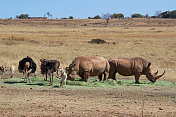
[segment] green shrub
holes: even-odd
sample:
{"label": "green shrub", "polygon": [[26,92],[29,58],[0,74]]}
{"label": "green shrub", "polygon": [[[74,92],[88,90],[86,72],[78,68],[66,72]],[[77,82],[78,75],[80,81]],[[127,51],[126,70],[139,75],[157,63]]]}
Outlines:
{"label": "green shrub", "polygon": [[160,14],[161,17],[164,18],[176,18],[176,10],[172,11],[167,11]]}
{"label": "green shrub", "polygon": [[96,19],[103,19],[98,15],[97,15],[93,18]]}
{"label": "green shrub", "polygon": [[144,17],[140,14],[132,14],[132,16],[130,17],[135,18],[140,18]]}
{"label": "green shrub", "polygon": [[124,18],[124,15],[121,13],[117,13],[119,14],[114,13],[112,16],[112,18]]}
{"label": "green shrub", "polygon": [[18,19],[28,19],[29,17],[29,15],[27,14],[22,14],[18,16],[15,17]]}

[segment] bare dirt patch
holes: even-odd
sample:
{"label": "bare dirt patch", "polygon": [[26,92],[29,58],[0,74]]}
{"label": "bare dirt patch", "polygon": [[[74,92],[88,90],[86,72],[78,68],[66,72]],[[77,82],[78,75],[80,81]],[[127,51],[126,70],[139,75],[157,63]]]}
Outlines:
{"label": "bare dirt patch", "polygon": [[116,116],[121,117],[125,117],[129,116],[140,117],[142,116],[147,117],[151,116],[154,117],[166,117],[164,116],[174,117],[176,113],[176,100],[175,87],[134,87],[122,86],[118,88],[113,89],[113,88],[106,89],[102,88],[91,88],[81,87],[75,86],[64,89],[58,88],[48,88],[32,87],[28,87],[12,86],[6,85],[0,87],[0,110],[1,116],[59,116],[63,117],[68,116],[77,116],[75,117],[84,116],[92,116],[103,117],[101,116],[112,117]]}

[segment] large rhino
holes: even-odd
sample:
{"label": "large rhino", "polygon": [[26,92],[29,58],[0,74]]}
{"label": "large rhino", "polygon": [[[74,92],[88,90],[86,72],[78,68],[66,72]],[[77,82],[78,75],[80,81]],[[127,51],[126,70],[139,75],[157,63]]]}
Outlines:
{"label": "large rhino", "polygon": [[[104,80],[106,80],[107,78],[107,74],[108,76],[110,65],[109,67],[109,63],[104,57],[92,56],[94,57],[80,56],[78,57],[76,57],[69,66],[68,73],[68,79],[73,81],[74,80],[75,80],[77,74],[86,82],[88,81],[88,77],[91,76],[98,76],[98,77],[101,82],[102,78]],[[103,73],[104,75],[104,79],[103,78]]]}
{"label": "large rhino", "polygon": [[135,83],[140,83],[139,81],[139,77],[142,75],[146,75],[147,79],[152,82],[154,82],[165,74],[165,70],[162,75],[158,75],[157,77],[158,70],[156,73],[152,73],[151,68],[151,63],[144,59],[142,58],[136,57],[134,58],[112,58],[109,60],[110,68],[109,74],[109,78],[111,78],[115,80],[116,80],[115,76],[117,72],[121,75],[124,76],[130,76],[134,75],[135,77]]}

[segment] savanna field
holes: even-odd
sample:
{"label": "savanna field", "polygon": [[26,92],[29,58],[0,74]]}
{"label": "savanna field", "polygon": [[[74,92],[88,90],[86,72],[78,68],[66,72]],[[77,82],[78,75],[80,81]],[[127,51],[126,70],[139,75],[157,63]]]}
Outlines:
{"label": "savanna field", "polygon": [[[106,25],[106,20],[84,19],[72,19],[30,20],[21,20],[17,19],[9,20],[0,20],[0,64],[9,68],[11,65],[15,65],[16,69],[14,78],[11,80],[9,70],[1,76],[0,83],[0,116],[4,117],[15,116],[62,116],[60,117],[71,116],[85,117],[96,116],[101,117],[103,116],[136,117],[159,117],[157,116],[166,117],[164,116],[173,117],[176,115],[176,95],[175,91],[176,85],[176,19],[154,19],[116,19],[110,20],[110,24]],[[60,88],[59,83],[60,79],[54,78],[54,86],[49,86],[49,81],[43,81],[44,76],[40,74],[40,59],[55,59],[60,61],[63,68],[68,67],[72,60],[76,57],[81,55],[92,56],[103,56],[108,60],[112,57],[140,57],[144,58],[152,63],[153,72],[159,71],[160,75],[165,69],[166,71],[165,75],[154,84],[149,82],[145,76],[140,77],[140,81],[144,84],[134,84],[134,76],[125,77],[117,74],[116,81],[109,79],[104,82],[99,82],[97,78],[91,78],[88,83],[80,81],[79,77],[74,81],[67,81],[67,88]],[[32,76],[32,83],[24,83],[23,75],[19,73],[17,69],[19,60],[29,55],[36,63],[38,76],[36,77]],[[108,43],[102,44],[98,44],[88,43],[93,39],[101,39],[106,41]]]}

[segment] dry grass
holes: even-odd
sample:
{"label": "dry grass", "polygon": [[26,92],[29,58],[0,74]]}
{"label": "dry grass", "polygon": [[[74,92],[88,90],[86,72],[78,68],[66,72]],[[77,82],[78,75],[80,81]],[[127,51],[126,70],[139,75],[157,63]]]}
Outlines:
{"label": "dry grass", "polygon": [[[137,56],[145,58],[152,62],[154,70],[159,69],[160,73],[161,73],[163,69],[167,69],[165,77],[164,75],[164,80],[169,80],[176,81],[176,69],[175,71],[176,63],[176,20],[168,19],[169,20],[161,19],[124,19],[120,20],[111,20],[109,26],[106,26],[104,20],[0,20],[0,65],[11,66],[12,64],[17,66],[19,61],[24,57],[28,56],[32,57],[37,64],[39,69],[41,58],[54,59],[58,59],[63,67],[68,66],[74,58],[80,55],[94,56],[95,55],[103,56],[107,59],[114,57],[133,57]],[[92,44],[87,42],[97,38],[105,40],[108,44]]]}

